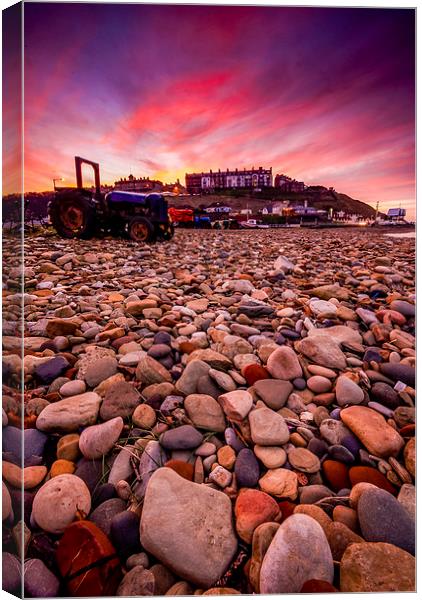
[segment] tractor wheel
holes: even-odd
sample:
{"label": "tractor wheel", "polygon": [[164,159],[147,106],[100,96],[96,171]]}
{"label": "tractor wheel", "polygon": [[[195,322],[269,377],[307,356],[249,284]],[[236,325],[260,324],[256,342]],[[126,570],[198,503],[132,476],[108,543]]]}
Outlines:
{"label": "tractor wheel", "polygon": [[144,217],[134,217],[129,223],[128,232],[131,239],[136,242],[151,242],[155,241],[155,233],[154,228],[150,221]]}
{"label": "tractor wheel", "polygon": [[77,196],[70,198],[54,198],[50,206],[50,218],[53,226],[61,237],[68,238],[76,238],[89,239],[94,235],[95,227],[95,209],[90,200],[81,196]]}

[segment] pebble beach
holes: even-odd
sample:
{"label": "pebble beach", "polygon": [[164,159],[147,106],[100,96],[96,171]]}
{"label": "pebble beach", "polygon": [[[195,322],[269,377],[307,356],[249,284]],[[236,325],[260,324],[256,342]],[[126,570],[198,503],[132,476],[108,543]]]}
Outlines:
{"label": "pebble beach", "polygon": [[[415,591],[415,240],[410,237],[390,237],[376,230],[312,230],[198,231],[178,229],[172,241],[143,246],[121,239],[66,240],[50,234],[27,236],[23,271],[19,268],[16,237],[3,239],[3,589],[12,593],[20,591],[20,555],[25,559],[25,595],[35,597],[76,596],[124,596]],[[18,335],[21,303],[24,307],[24,348]],[[20,380],[25,382],[23,410],[18,390]],[[22,272],[26,281],[22,297]]]}

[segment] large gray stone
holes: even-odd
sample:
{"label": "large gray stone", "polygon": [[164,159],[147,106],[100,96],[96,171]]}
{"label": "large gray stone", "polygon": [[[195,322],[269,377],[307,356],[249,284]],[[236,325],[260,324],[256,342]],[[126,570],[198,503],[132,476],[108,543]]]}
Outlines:
{"label": "large gray stone", "polygon": [[212,586],[226,571],[237,549],[237,539],[233,530],[231,502],[225,494],[203,485],[189,482],[168,468],[160,468],[154,473],[149,482],[145,496],[141,520],[140,533],[142,546],[178,576],[206,589]]}
{"label": "large gray stone", "polygon": [[371,542],[382,542],[392,544],[412,554],[415,554],[415,525],[414,521],[406,509],[393,495],[382,489],[376,487],[367,490],[362,493],[358,502],[358,513],[359,523],[362,534],[366,541]]}
{"label": "large gray stone", "polygon": [[316,520],[305,514],[293,514],[285,520],[277,531],[265,555],[260,572],[260,593],[264,594],[277,593],[298,593],[306,581],[313,579],[323,580],[332,583],[334,574],[334,569],[331,551],[323,529]]}

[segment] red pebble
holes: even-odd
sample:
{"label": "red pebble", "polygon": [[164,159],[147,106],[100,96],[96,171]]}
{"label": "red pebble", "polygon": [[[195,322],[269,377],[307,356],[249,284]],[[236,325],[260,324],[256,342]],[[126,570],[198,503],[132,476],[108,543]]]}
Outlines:
{"label": "red pebble", "polygon": [[385,490],[390,493],[395,495],[397,492],[394,487],[381,472],[374,468],[366,466],[355,466],[350,469],[349,474],[350,480],[353,486],[360,482],[364,482],[372,484],[380,488]]}
{"label": "red pebble", "polygon": [[415,434],[416,425],[414,424],[408,424],[403,427],[399,430],[399,434],[403,437],[413,437]]}
{"label": "red pebble", "polygon": [[179,475],[189,481],[193,481],[194,469],[193,465],[180,460],[172,459],[166,462],[164,466],[173,470]]}
{"label": "red pebble", "polygon": [[242,373],[246,380],[249,386],[251,386],[257,381],[264,379],[269,379],[270,376],[267,370],[263,367],[259,365],[255,364],[249,364],[243,369]]}
{"label": "red pebble", "polygon": [[87,521],[79,521],[73,523],[66,528],[63,535],[58,544],[56,555],[57,566],[65,582],[68,595],[81,597],[88,596],[114,596],[122,577],[122,573],[120,563],[116,555],[116,551],[107,536],[94,523]]}
{"label": "red pebble", "polygon": [[350,488],[350,483],[347,466],[345,464],[338,461],[330,460],[325,460],[322,466],[322,469],[329,488],[336,492],[340,491],[342,489],[346,488]]}
{"label": "red pebble", "polygon": [[282,515],[282,519],[283,521],[294,513],[294,511],[297,505],[287,500],[282,501],[278,502],[278,505],[281,511]]}
{"label": "red pebble", "polygon": [[334,593],[339,591],[330,583],[326,581],[316,579],[312,579],[305,582],[302,587],[300,591],[302,593]]}

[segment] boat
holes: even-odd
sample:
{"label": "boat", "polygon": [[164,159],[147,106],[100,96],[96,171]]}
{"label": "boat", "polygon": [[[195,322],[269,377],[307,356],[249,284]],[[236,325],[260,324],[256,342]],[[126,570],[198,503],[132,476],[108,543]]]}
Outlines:
{"label": "boat", "polygon": [[268,224],[264,224],[254,219],[248,219],[247,221],[243,222],[240,224],[242,228],[253,229],[259,228],[260,229],[268,229],[269,225]]}

